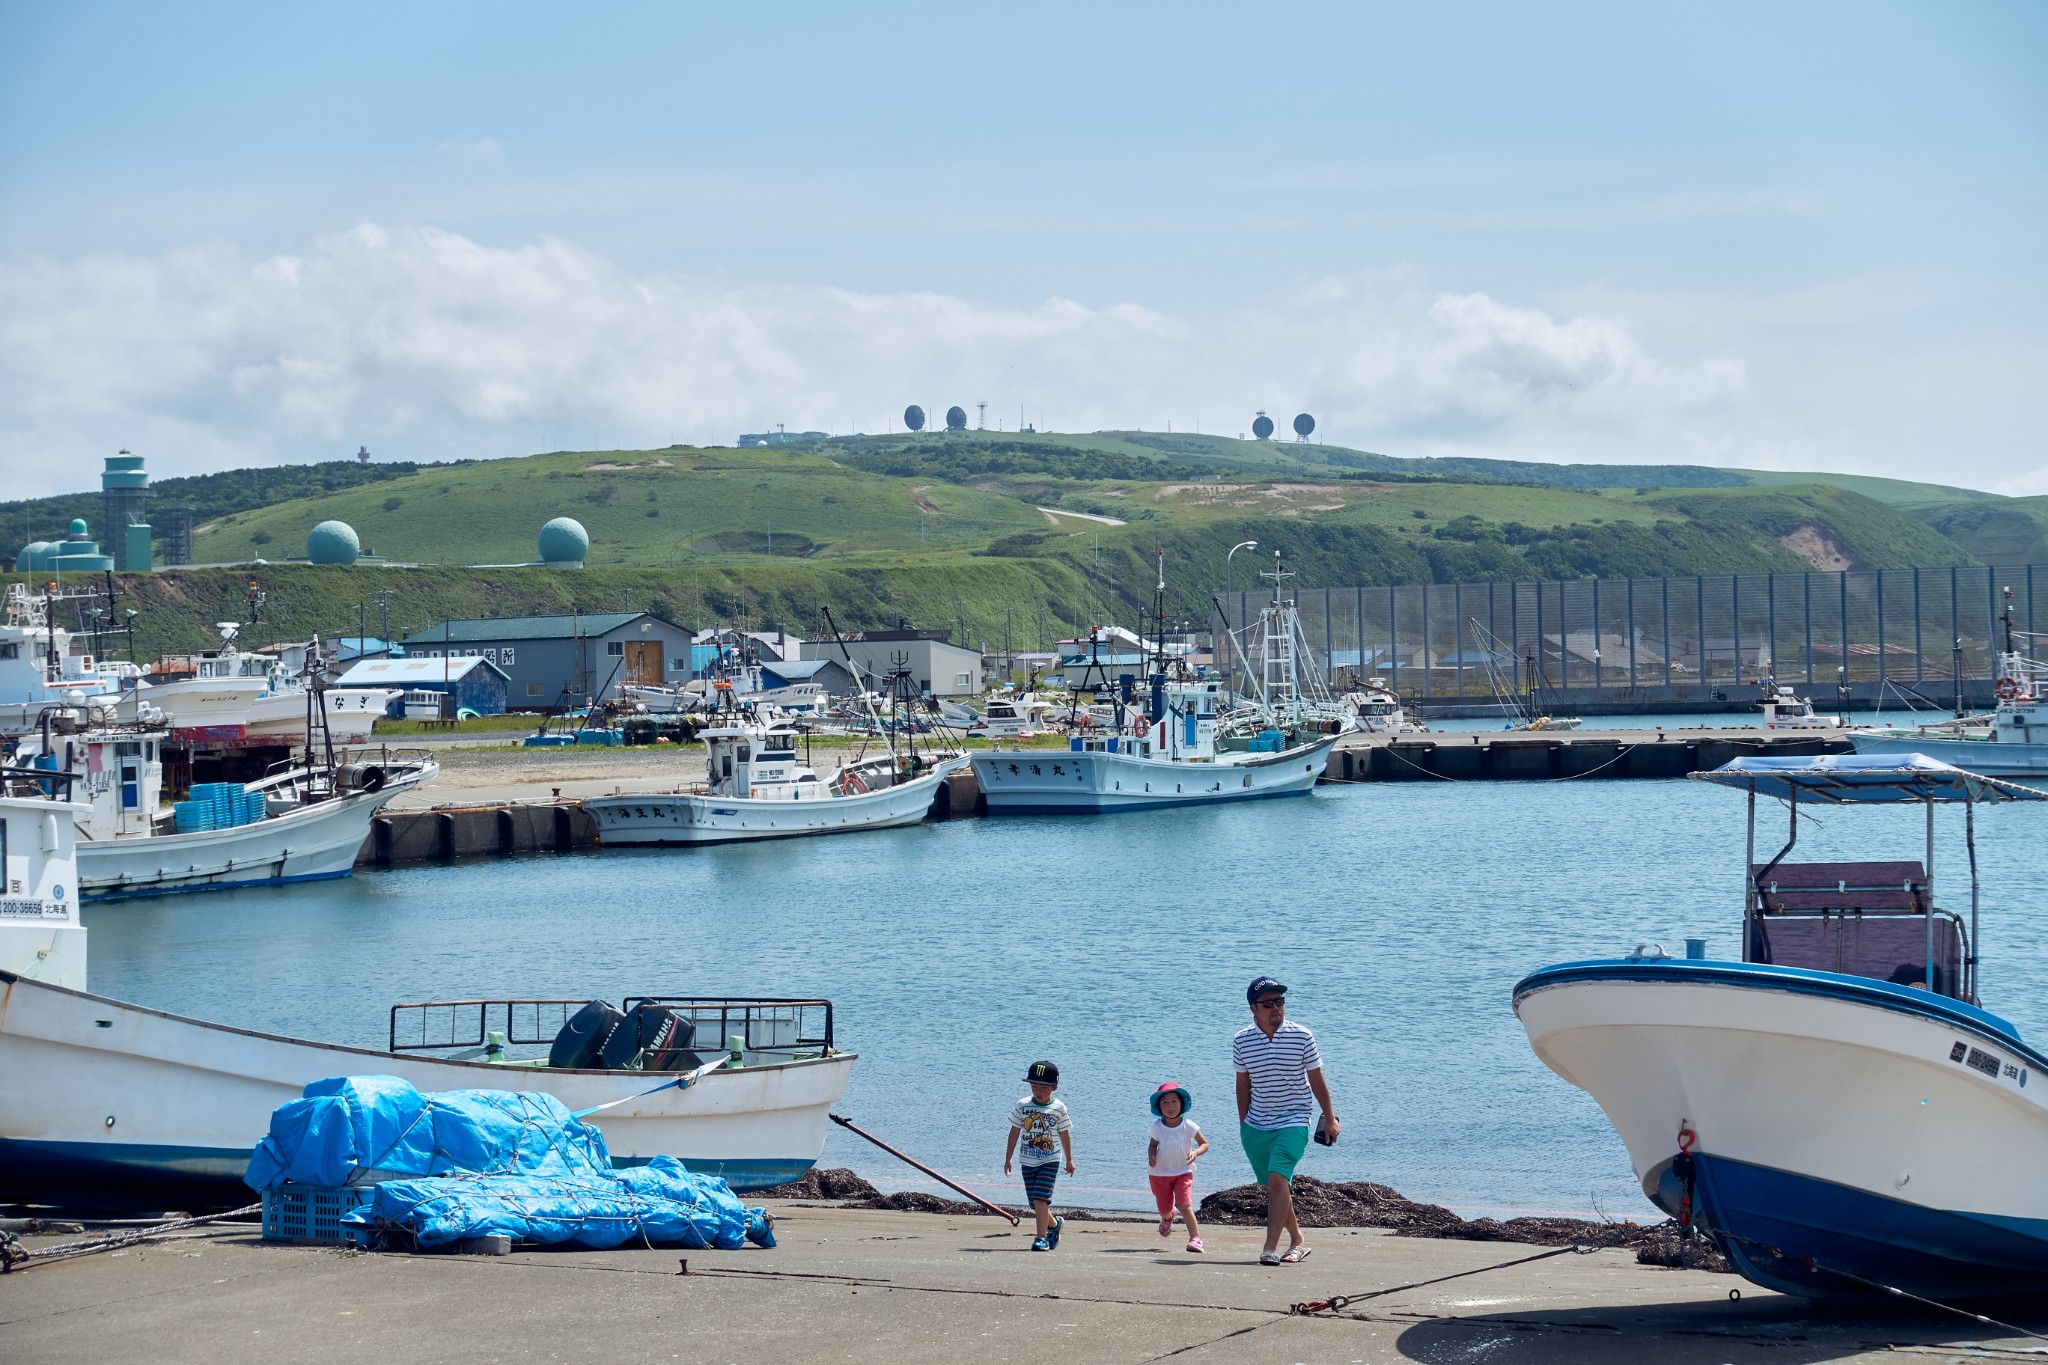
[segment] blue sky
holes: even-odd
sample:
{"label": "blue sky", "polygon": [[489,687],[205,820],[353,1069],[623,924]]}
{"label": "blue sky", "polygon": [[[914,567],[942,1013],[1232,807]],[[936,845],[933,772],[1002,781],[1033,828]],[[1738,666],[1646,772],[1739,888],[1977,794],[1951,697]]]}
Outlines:
{"label": "blue sky", "polygon": [[1387,452],[1851,469],[2027,492],[2048,491],[2048,336],[2048,8],[2036,4],[1099,6],[968,13],[964,7],[393,5],[339,7],[0,3],[0,479],[27,492],[77,485],[74,462],[131,444],[164,473],[374,451],[414,459],[731,437],[762,425],[882,430],[905,403],[991,402],[991,421],[1242,431],[1253,407],[1318,411],[1328,440]]}

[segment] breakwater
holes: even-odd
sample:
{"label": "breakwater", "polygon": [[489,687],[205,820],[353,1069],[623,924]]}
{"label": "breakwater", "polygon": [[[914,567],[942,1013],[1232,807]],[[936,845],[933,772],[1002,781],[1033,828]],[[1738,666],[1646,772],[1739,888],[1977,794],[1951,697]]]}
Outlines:
{"label": "breakwater", "polygon": [[[1612,779],[1679,778],[1747,755],[1796,756],[1850,752],[1850,746],[1838,733],[1768,734],[1752,732],[1649,735],[1649,732],[1572,734],[1476,733],[1347,737],[1329,754],[1323,780],[1336,783],[1424,781],[1514,782],[1589,778]],[[375,820],[355,863],[361,869],[590,850],[600,845],[596,823],[575,799],[550,798],[480,801],[382,813]],[[934,795],[931,817],[942,821],[987,814],[971,768],[951,774]]]}

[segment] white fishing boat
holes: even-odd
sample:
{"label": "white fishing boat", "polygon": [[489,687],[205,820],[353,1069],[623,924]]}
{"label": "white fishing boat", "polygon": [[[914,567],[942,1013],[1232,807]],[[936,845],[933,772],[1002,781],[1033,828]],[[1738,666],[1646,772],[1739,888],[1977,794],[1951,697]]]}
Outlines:
{"label": "white fishing boat", "polygon": [[826,778],[798,757],[800,734],[793,724],[758,702],[758,694],[738,693],[723,674],[712,685],[720,704],[711,723],[697,732],[705,744],[706,780],[665,793],[590,798],[580,803],[596,820],[600,841],[607,846],[712,844],[879,829],[919,823],[931,812],[941,784],[968,760],[958,751],[919,751],[910,719],[918,701],[907,669],[898,668],[888,679],[892,719],[887,725],[868,699],[868,721],[890,737],[887,752],[845,760]]}
{"label": "white fishing boat", "polygon": [[69,775],[85,809],[79,820],[79,891],[88,901],[349,876],[376,813],[399,793],[432,780],[438,766],[425,754],[339,764],[300,764],[250,784],[230,784],[223,810],[197,809],[198,801],[163,807],[161,751],[166,732],[142,727],[95,727],[64,735],[54,730],[25,737],[16,754],[23,767]]}
{"label": "white fishing boat", "polygon": [[1048,732],[1053,723],[1051,718],[1057,705],[1032,691],[1001,690],[991,694],[982,713],[966,729],[967,735],[995,740],[1025,738]]}
{"label": "white fishing boat", "polygon": [[358,747],[370,744],[375,723],[387,715],[392,703],[407,695],[402,688],[323,686],[319,680],[324,661],[317,636],[309,643],[305,673],[296,675],[281,660],[268,663],[266,689],[248,708],[244,737],[249,745],[300,747],[326,739],[341,747]]}
{"label": "white fishing boat", "polygon": [[1398,694],[1388,686],[1385,678],[1376,676],[1342,695],[1338,700],[1350,712],[1353,728],[1368,733],[1403,734],[1420,732],[1422,728],[1409,718]]}
{"label": "white fishing boat", "polygon": [[1923,754],[1971,771],[1991,776],[2048,780],[2048,687],[2044,687],[2041,668],[2016,646],[2011,589],[2007,589],[2004,617],[2005,647],[1998,657],[1994,687],[1996,709],[1988,715],[1967,716],[1958,697],[1955,719],[1921,726],[1854,730],[1847,736],[1858,753],[1878,755]]}
{"label": "white fishing boat", "polygon": [[1759,680],[1760,695],[1756,705],[1762,714],[1765,730],[1805,730],[1846,728],[1849,722],[1844,715],[1817,712],[1811,700],[1798,694],[1794,687],[1777,682],[1767,658],[1760,661],[1763,672]]}
{"label": "white fishing boat", "polygon": [[[2048,800],[2048,793],[1977,775],[1920,755],[1817,758],[1744,758],[1694,778],[1746,791],[1751,810],[1741,957],[1731,962],[1641,948],[1624,959],[1564,963],[1535,973],[1514,988],[1514,1007],[1540,1060],[1597,1101],[1621,1137],[1644,1193],[1662,1209],[1709,1236],[1744,1276],[1776,1290],[1821,1297],[1894,1289],[1943,1301],[2048,1290],[2048,1057],[1978,1003],[1979,917],[1975,808],[1979,803]],[[1905,803],[1926,807],[1924,862],[1791,863],[1803,809]],[[1938,905],[1934,877],[1935,806],[1961,802],[1968,863],[1968,918]],[[1786,801],[1792,834],[1773,858],[1756,861],[1757,798]]]}
{"label": "white fishing boat", "polygon": [[187,1018],[87,993],[85,929],[79,924],[72,821],[86,817],[83,806],[42,794],[62,778],[9,769],[0,776],[0,844],[10,891],[0,902],[0,1201],[149,1210],[229,1207],[250,1201],[241,1177],[274,1109],[314,1080],[339,1075],[396,1074],[424,1091],[488,1088],[549,1092],[600,1129],[615,1160],[628,1165],[666,1154],[747,1190],[798,1178],[822,1151],[828,1110],[843,1095],[855,1056],[836,1050],[828,1001],[659,997],[629,998],[618,1007],[586,1000],[470,1000],[393,1006],[385,1050],[308,1041]]}
{"label": "white fishing boat", "polygon": [[[1224,684],[1218,679],[1171,677],[1163,643],[1155,651],[1143,703],[1110,680],[1100,658],[1106,632],[1090,632],[1090,663],[1074,688],[1075,708],[1066,751],[992,749],[971,755],[975,775],[990,814],[1095,814],[1308,794],[1322,774],[1344,722],[1300,702],[1291,646],[1298,633],[1291,602],[1280,602],[1277,577],[1274,612],[1283,619],[1267,627],[1266,684],[1253,720],[1228,731],[1218,723]],[[1081,725],[1078,698],[1084,692],[1111,696],[1108,713]],[[1163,568],[1158,588],[1158,616],[1163,614]],[[1274,653],[1276,638],[1288,643],[1285,654]],[[1283,677],[1271,670],[1284,659]]]}
{"label": "white fishing boat", "polygon": [[215,625],[222,638],[221,648],[199,654],[161,658],[145,675],[145,700],[169,715],[173,739],[196,744],[238,744],[246,742],[250,708],[269,690],[271,661],[263,655],[243,654],[236,642],[242,623],[220,621]]}
{"label": "white fishing boat", "polygon": [[41,594],[32,594],[24,584],[10,582],[5,593],[5,620],[0,622],[0,736],[20,735],[37,727],[46,711],[68,712],[73,723],[96,719],[103,722],[138,719],[140,671],[131,664],[95,658],[91,653],[75,650],[72,635],[56,623],[58,605],[78,599],[77,593],[61,594],[53,583]]}

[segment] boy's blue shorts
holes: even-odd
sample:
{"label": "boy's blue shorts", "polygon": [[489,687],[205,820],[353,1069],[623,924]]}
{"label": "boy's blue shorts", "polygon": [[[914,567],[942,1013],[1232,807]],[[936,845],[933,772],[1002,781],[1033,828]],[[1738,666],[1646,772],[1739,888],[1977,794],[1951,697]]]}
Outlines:
{"label": "boy's blue shorts", "polygon": [[1057,1160],[1020,1167],[1028,1202],[1043,1202],[1050,1204],[1059,1168]]}

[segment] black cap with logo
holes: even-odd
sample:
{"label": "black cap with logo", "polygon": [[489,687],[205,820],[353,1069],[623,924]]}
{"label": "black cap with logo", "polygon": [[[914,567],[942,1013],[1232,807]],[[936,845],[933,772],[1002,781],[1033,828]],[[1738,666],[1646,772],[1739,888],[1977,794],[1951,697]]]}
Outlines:
{"label": "black cap with logo", "polygon": [[1058,1087],[1060,1070],[1054,1062],[1041,1060],[1031,1063],[1027,1068],[1025,1079],[1028,1084]]}
{"label": "black cap with logo", "polygon": [[1252,981],[1247,990],[1246,996],[1248,1003],[1255,1003],[1260,995],[1271,993],[1286,994],[1287,987],[1272,977],[1262,975]]}

